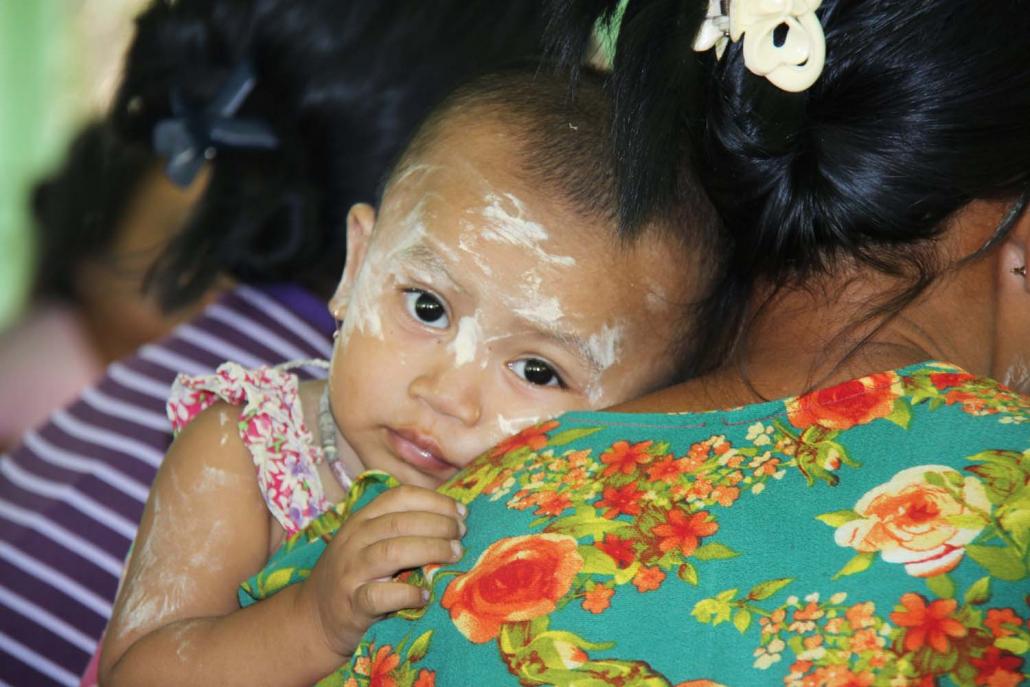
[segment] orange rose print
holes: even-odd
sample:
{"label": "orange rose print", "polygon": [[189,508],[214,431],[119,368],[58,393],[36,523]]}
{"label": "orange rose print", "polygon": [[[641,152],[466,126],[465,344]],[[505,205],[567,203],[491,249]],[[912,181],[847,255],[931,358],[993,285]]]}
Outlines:
{"label": "orange rose print", "polygon": [[[879,552],[885,562],[905,564],[906,573],[918,577],[930,577],[947,572],[957,566],[964,553],[964,547],[977,536],[986,524],[973,527],[960,527],[952,523],[954,516],[968,516],[990,512],[991,506],[983,486],[977,478],[962,475],[952,468],[934,465],[924,465],[906,469],[896,474],[890,481],[867,492],[853,508],[862,518],[847,522],[836,529],[834,537],[838,545],[853,548],[861,552]],[[954,482],[955,486],[937,486],[927,481],[927,473],[939,475],[942,483]],[[960,498],[956,498],[953,491],[958,491]]]}
{"label": "orange rose print", "polygon": [[571,536],[553,534],[540,534],[507,538],[497,541],[485,550],[471,570],[457,577],[448,586],[440,603],[449,611],[455,626],[473,643],[483,643],[496,637],[504,623],[525,621],[554,612],[557,602],[569,589],[573,580],[583,565],[583,560],[577,551],[577,541]]}
{"label": "orange rose print", "polygon": [[887,416],[893,411],[895,399],[903,393],[901,378],[894,372],[886,372],[872,375],[798,397],[787,401],[788,418],[795,427],[802,429],[817,425],[830,429],[843,430]]}

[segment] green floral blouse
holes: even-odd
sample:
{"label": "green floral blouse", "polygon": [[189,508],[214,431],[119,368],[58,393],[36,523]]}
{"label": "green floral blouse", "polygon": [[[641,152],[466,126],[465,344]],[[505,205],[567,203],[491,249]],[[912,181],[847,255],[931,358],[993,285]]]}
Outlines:
{"label": "green floral blouse", "polygon": [[[570,413],[509,438],[441,488],[470,507],[462,561],[407,574],[433,592],[427,610],[399,614],[372,627],[351,662],[319,684],[352,687],[428,687],[432,685],[709,686],[868,687],[971,685],[1010,687],[1023,683],[1030,638],[1027,573],[1030,548],[1030,400],[996,383],[942,363],[927,363],[861,378],[800,397],[707,414]],[[304,577],[345,515],[393,482],[386,475],[370,473],[341,505],[289,541],[264,570],[241,588],[241,600],[248,604]]]}

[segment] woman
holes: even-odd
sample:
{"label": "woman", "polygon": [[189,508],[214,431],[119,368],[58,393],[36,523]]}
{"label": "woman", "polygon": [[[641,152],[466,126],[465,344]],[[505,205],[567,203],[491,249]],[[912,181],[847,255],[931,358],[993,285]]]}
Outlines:
{"label": "woman", "polygon": [[0,683],[20,685],[76,684],[109,617],[119,575],[159,461],[172,439],[164,408],[168,388],[176,373],[206,374],[227,358],[250,367],[293,359],[328,357],[333,323],[325,304],[344,262],[344,216],[351,203],[373,201],[383,174],[423,115],[458,82],[480,70],[540,53],[542,10],[526,4],[498,8],[495,3],[345,2],[338,0],[181,0],[173,3],[156,0],[141,14],[111,118],[122,137],[149,147],[153,142],[168,161],[168,176],[184,186],[210,176],[195,213],[156,266],[150,288],[171,309],[187,307],[227,274],[240,285],[166,339],[111,367],[103,379],[0,461]]}
{"label": "woman", "polygon": [[[346,684],[756,685],[1017,685],[1023,680],[1029,640],[1025,596],[1030,535],[1030,401],[992,379],[1024,365],[1028,319],[1026,275],[1030,177],[1030,13],[1022,1],[897,3],[884,0],[769,3],[704,3],[630,0],[625,9],[614,62],[615,130],[626,231],[676,211],[693,162],[727,224],[718,284],[699,310],[713,341],[733,346],[732,362],[702,377],[605,413],[571,413],[507,440],[443,488],[469,506],[462,561],[423,571],[433,599],[428,610],[375,624],[339,680]],[[568,55],[576,55],[598,13],[610,19],[620,3],[555,3]],[[268,569],[244,589],[274,592]]]}

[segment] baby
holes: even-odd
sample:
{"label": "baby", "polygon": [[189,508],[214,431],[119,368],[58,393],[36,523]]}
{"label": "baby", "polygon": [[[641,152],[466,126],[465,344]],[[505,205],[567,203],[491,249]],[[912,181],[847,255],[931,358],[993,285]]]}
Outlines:
{"label": "baby", "polygon": [[[456,92],[425,122],[388,180],[378,208],[357,204],[348,214],[346,267],[330,306],[340,324],[327,381],[303,382],[282,368],[251,371],[226,364],[215,377],[181,380],[169,409],[182,429],[156,478],[100,658],[102,684],[184,684],[201,678],[204,684],[311,684],[334,669],[352,653],[366,627],[386,613],[425,604],[422,589],[392,579],[401,570],[459,559],[464,528],[462,507],[432,490],[505,436],[566,410],[607,407],[673,381],[681,347],[684,309],[665,295],[691,293],[694,261],[680,241],[658,225],[631,239],[618,236],[604,94],[596,77],[585,76],[573,103],[563,79],[515,72],[486,76]],[[353,477],[365,470],[384,470],[405,485],[385,493],[345,522],[308,578],[251,607],[238,608],[235,587],[263,566],[281,542],[345,496]]]}

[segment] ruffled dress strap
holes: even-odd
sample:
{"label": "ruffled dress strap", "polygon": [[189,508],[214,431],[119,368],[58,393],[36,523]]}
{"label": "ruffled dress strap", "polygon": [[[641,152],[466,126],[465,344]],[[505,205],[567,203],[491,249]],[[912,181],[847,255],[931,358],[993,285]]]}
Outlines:
{"label": "ruffled dress strap", "polygon": [[294,365],[247,369],[236,363],[228,362],[218,367],[214,374],[194,377],[180,374],[173,384],[167,407],[168,416],[176,434],[201,412],[220,400],[241,408],[237,423],[240,437],[250,453],[257,472],[258,484],[269,511],[290,535],[304,528],[316,517],[330,508],[316,467],[324,459],[322,450],[315,442],[303,419],[298,378],[289,371]]}

